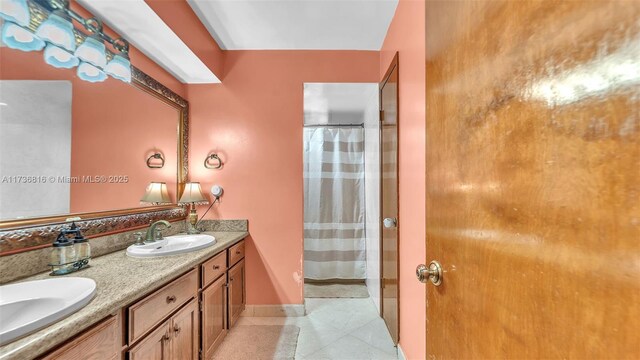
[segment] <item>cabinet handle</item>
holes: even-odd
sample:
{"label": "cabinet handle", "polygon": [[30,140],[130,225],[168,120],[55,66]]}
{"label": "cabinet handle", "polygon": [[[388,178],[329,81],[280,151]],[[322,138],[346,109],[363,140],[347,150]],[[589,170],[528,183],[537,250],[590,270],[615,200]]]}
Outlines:
{"label": "cabinet handle", "polygon": [[162,336],[161,341],[163,342],[165,341],[169,341],[170,339],[169,333],[168,331]]}
{"label": "cabinet handle", "polygon": [[173,330],[176,336],[176,338],[181,330],[181,328],[176,324],[175,323]]}
{"label": "cabinet handle", "polygon": [[234,281],[234,278],[230,278],[230,281]]}
{"label": "cabinet handle", "polygon": [[220,269],[220,266],[218,265],[213,265],[213,269],[216,270]]}
{"label": "cabinet handle", "polygon": [[166,301],[168,304],[176,301],[176,296],[172,295],[171,296],[167,296]]}
{"label": "cabinet handle", "polygon": [[237,255],[240,255],[241,253],[240,249],[239,251],[238,249],[236,252]]}

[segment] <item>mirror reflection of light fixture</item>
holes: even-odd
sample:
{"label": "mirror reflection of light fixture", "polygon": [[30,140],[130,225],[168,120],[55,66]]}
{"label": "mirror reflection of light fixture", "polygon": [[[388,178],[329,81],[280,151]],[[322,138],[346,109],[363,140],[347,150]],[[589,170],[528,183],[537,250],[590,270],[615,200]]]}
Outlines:
{"label": "mirror reflection of light fixture", "polygon": [[80,62],[80,64],[77,70],[77,74],[79,78],[85,81],[94,82],[101,82],[107,80],[107,75],[103,71],[96,67],[88,63],[84,62]]}
{"label": "mirror reflection of light fixture", "polygon": [[185,184],[185,188],[181,197],[178,203],[181,204],[190,204],[191,208],[188,218],[188,223],[192,226],[188,226],[187,233],[190,234],[194,234],[201,233],[195,227],[198,221],[198,218],[195,206],[196,205],[208,204],[209,202],[204,196],[199,182],[189,182]]}
{"label": "mirror reflection of light fixture", "polygon": [[6,20],[17,24],[23,26],[28,26],[30,18],[30,14],[28,6],[26,0],[2,0],[0,3],[0,17]]}
{"label": "mirror reflection of light fixture", "polygon": [[171,202],[168,191],[167,186],[165,182],[151,182],[147,187],[145,193],[139,202],[143,203],[157,205],[162,205],[171,204]]}
{"label": "mirror reflection of light fixture", "polygon": [[45,46],[45,42],[40,39],[28,30],[10,21],[5,21],[2,27],[2,43],[10,48],[25,51],[37,51],[42,50]]}
{"label": "mirror reflection of light fixture", "polygon": [[79,59],[72,54],[65,50],[55,45],[51,44],[47,44],[44,51],[44,58],[46,63],[54,67],[59,68],[71,69],[79,64]]}

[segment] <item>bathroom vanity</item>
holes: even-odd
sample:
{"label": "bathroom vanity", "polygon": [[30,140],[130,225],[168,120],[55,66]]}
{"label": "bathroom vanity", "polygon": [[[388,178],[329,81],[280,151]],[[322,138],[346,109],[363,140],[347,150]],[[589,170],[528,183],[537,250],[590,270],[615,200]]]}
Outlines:
{"label": "bathroom vanity", "polygon": [[[148,259],[137,259],[126,256],[124,250],[93,259],[91,267],[73,275],[93,278],[97,284],[97,294],[91,303],[71,316],[28,336],[0,348],[0,358],[87,359],[209,359],[244,310],[246,300],[245,281],[245,241],[248,232],[208,232],[218,240],[213,246],[186,254]],[[42,274],[24,280],[31,280],[48,277]]]}

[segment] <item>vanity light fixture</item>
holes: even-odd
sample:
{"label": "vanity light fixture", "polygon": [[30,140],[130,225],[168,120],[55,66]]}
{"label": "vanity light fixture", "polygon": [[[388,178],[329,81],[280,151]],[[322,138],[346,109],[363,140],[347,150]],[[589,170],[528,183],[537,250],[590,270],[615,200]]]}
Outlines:
{"label": "vanity light fixture", "polygon": [[27,2],[26,0],[2,0],[0,3],[0,17],[8,21],[12,22],[21,26],[28,26],[30,19],[30,14]]}
{"label": "vanity light fixture", "polygon": [[[131,63],[129,57],[129,44],[124,38],[113,38],[104,33],[102,23],[96,18],[86,19],[69,8],[69,0],[0,0],[0,17],[6,20],[2,28],[2,40],[8,47],[24,51],[36,51],[44,48],[44,58],[46,63],[57,68],[71,68],[78,66],[77,74],[80,79],[91,82],[100,82],[107,79],[107,75],[127,83],[131,83]],[[74,28],[74,21],[82,25],[83,31]],[[112,44],[113,50],[107,50],[106,43]]]}
{"label": "vanity light fixture", "polygon": [[145,193],[141,199],[140,202],[144,204],[161,205],[171,204],[171,202],[168,191],[167,186],[165,182],[151,182],[147,187]]}
{"label": "vanity light fixture", "polygon": [[105,68],[105,72],[111,76],[122,81],[129,83],[131,82],[131,65],[130,60],[128,55],[129,47],[129,43],[125,39],[122,38],[114,40],[113,47],[118,50],[120,54],[114,54],[113,58],[109,61]]}
{"label": "vanity light fixture", "polygon": [[26,29],[10,21],[4,21],[2,28],[2,43],[10,48],[25,51],[37,51],[42,50],[45,46],[45,42]]}
{"label": "vanity light fixture", "polygon": [[185,184],[185,188],[181,197],[178,203],[181,204],[190,204],[191,208],[188,218],[188,223],[192,226],[188,226],[187,233],[190,234],[197,234],[201,232],[195,227],[198,222],[198,218],[196,210],[194,205],[199,205],[208,204],[209,202],[204,196],[199,182],[189,182]]}
{"label": "vanity light fixture", "polygon": [[56,10],[36,29],[36,35],[43,40],[69,51],[74,51],[76,48],[76,44],[74,30],[71,17],[63,10]]}
{"label": "vanity light fixture", "polygon": [[88,63],[95,66],[103,68],[106,66],[106,48],[102,39],[99,35],[103,30],[102,23],[98,20],[94,18],[85,21],[85,27],[90,33],[85,39],[83,43],[76,49],[74,55],[84,62]]}

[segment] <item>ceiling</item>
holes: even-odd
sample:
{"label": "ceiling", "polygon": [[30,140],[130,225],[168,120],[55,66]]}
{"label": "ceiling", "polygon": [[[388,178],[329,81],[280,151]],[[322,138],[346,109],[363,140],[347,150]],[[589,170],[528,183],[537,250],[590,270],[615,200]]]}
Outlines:
{"label": "ceiling", "polygon": [[186,0],[222,49],[235,50],[380,50],[397,5],[397,0],[214,0]]}
{"label": "ceiling", "polygon": [[378,108],[378,83],[304,83],[304,121],[306,125],[325,124],[358,124],[363,122],[365,113],[373,107],[375,112]]}
{"label": "ceiling", "polygon": [[[186,0],[221,49],[228,50],[380,50],[399,0]],[[182,39],[158,16],[145,0],[77,0],[79,4],[89,11],[183,83],[220,83],[219,79],[212,71],[189,47],[191,39],[182,35]],[[159,1],[185,1],[181,0],[154,0]]]}
{"label": "ceiling", "polygon": [[149,6],[144,0],[79,0],[77,2],[126,39],[134,46],[174,76],[183,83],[221,83],[217,77]]}

